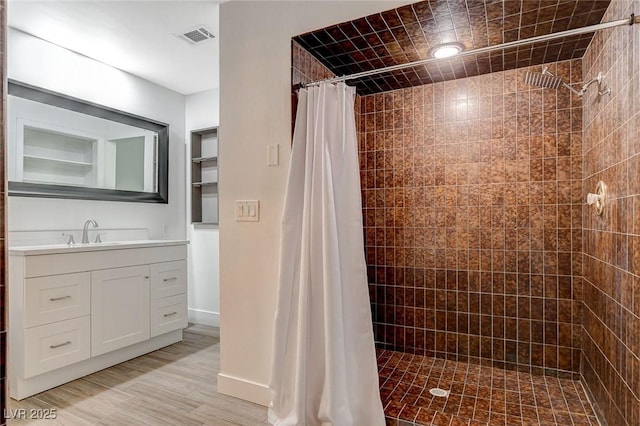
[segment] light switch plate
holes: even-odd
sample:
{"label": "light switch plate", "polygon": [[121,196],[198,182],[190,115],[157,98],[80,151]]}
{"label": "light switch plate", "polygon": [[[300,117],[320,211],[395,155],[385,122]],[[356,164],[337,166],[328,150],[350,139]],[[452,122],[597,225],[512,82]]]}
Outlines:
{"label": "light switch plate", "polygon": [[279,144],[271,144],[267,146],[267,165],[270,166],[275,166],[279,165]]}
{"label": "light switch plate", "polygon": [[243,201],[236,200],[235,211],[236,222],[237,221],[244,221],[245,213],[245,207],[246,207]]}
{"label": "light switch plate", "polygon": [[255,222],[259,221],[260,212],[259,211],[259,200],[236,200],[236,221],[243,222]]}

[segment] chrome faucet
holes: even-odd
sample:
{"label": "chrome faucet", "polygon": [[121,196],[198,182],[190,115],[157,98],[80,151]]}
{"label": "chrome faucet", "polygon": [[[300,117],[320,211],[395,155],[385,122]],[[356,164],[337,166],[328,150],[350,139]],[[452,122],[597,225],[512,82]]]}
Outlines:
{"label": "chrome faucet", "polygon": [[88,244],[89,242],[88,233],[88,229],[89,225],[92,225],[95,229],[99,226],[97,222],[93,219],[89,219],[84,223],[82,237],[82,244]]}

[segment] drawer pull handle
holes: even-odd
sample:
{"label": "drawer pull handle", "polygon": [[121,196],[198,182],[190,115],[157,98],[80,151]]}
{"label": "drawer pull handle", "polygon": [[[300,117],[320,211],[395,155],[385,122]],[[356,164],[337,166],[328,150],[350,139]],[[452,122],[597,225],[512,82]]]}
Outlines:
{"label": "drawer pull handle", "polygon": [[164,278],[163,281],[165,282],[170,281],[177,280],[177,277],[171,277],[169,278]]}
{"label": "drawer pull handle", "polygon": [[165,317],[167,317],[172,316],[177,314],[177,312],[175,311],[173,312],[162,315]]}
{"label": "drawer pull handle", "polygon": [[64,300],[72,297],[69,295],[66,296],[57,297],[53,298],[50,298],[50,301],[57,301]]}
{"label": "drawer pull handle", "polygon": [[73,342],[69,341],[67,341],[65,342],[60,344],[54,345],[50,345],[50,348],[53,349],[54,349],[68,345],[69,345]]}

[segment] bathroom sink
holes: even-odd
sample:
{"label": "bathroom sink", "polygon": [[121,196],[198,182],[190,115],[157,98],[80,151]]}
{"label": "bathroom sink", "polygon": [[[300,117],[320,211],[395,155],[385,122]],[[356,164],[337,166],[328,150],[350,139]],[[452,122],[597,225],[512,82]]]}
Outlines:
{"label": "bathroom sink", "polygon": [[178,245],[185,244],[186,240],[136,240],[132,241],[110,241],[97,243],[63,244],[24,246],[9,247],[9,253],[13,255],[32,255],[53,254],[69,252],[97,251],[104,250],[110,250],[130,248],[149,247],[157,246]]}

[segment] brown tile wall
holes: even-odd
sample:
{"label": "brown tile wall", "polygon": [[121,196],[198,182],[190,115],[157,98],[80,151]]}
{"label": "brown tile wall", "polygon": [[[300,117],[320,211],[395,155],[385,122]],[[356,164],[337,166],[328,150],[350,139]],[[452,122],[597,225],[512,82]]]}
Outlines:
{"label": "brown tile wall", "polygon": [[296,42],[292,40],[292,85],[298,85],[301,83],[308,83],[312,81],[333,77],[335,76],[331,71]]}
{"label": "brown tile wall", "polygon": [[[582,130],[582,102],[567,91],[544,90],[524,85],[525,68],[361,97],[361,172],[363,191],[366,248],[376,341],[384,348],[463,361],[487,363],[497,366],[551,373],[579,371],[581,326]],[[551,64],[549,69],[571,83],[581,82],[582,66],[580,59]],[[541,71],[540,65],[529,69]]]}
{"label": "brown tile wall", "polygon": [[297,109],[297,96],[296,92],[299,88],[301,83],[307,83],[336,76],[324,65],[306,50],[299,45],[296,41],[292,40],[292,53],[291,62],[292,60],[291,73],[292,88],[291,97],[291,115],[292,119],[291,126],[291,133],[293,138],[294,125]]}
{"label": "brown tile wall", "polygon": [[[600,410],[609,425],[640,425],[640,84],[640,25],[635,25],[599,32],[594,38],[583,59],[583,70],[586,81],[602,71],[606,76],[605,85],[613,90],[611,95],[597,99],[595,87],[590,88],[584,100],[584,183],[583,200],[588,192],[594,192],[597,181],[602,180],[608,186],[608,197],[603,217],[597,216],[591,207],[583,206],[584,240],[584,299],[582,345],[583,349],[582,375]],[[602,21],[607,21],[624,18],[633,12],[640,13],[639,1],[620,0],[612,3]]]}
{"label": "brown tile wall", "polygon": [[6,68],[5,54],[6,50],[6,0],[0,0],[0,112],[0,121],[3,130],[0,134],[0,414],[0,425],[6,424],[6,420],[4,415],[8,397],[6,375],[6,363],[7,355],[6,350],[7,320],[8,308],[7,310],[6,272],[6,246],[5,242],[6,228],[5,208],[6,202],[5,156],[4,125],[4,113],[6,106],[5,82]]}

